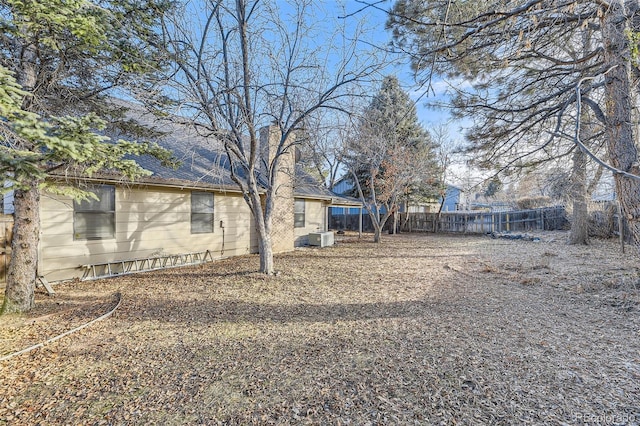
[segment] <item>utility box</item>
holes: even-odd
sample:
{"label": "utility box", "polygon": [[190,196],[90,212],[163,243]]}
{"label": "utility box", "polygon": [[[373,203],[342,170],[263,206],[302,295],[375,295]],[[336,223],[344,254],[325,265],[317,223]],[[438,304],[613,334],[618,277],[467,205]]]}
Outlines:
{"label": "utility box", "polygon": [[310,246],[316,246],[323,247],[330,246],[334,245],[334,232],[320,232],[318,233],[310,233],[308,236],[308,242]]}

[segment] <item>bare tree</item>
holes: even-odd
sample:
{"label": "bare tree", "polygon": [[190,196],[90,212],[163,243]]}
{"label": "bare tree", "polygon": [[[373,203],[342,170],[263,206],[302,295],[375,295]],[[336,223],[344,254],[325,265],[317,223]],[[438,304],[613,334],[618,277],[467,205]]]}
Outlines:
{"label": "bare tree", "polygon": [[[407,146],[397,140],[391,141],[386,138],[381,138],[376,134],[364,131],[358,135],[357,141],[352,141],[349,148],[350,152],[347,164],[351,173],[358,194],[371,218],[374,229],[374,242],[380,242],[383,228],[390,217],[398,211],[400,201],[412,185],[429,181],[433,182],[432,155],[429,148],[425,146],[417,148]],[[355,170],[366,170],[368,176],[364,182],[364,186]]]}
{"label": "bare tree", "polygon": [[[231,177],[241,191],[255,219],[260,255],[260,271],[267,274],[274,273],[272,233],[274,205],[279,187],[278,176],[284,162],[290,161],[294,147],[298,143],[295,134],[303,130],[308,120],[324,108],[345,112],[344,101],[358,93],[358,85],[373,76],[379,68],[379,62],[362,50],[359,41],[361,25],[350,20],[338,21],[312,1],[280,2],[261,0],[194,0],[186,3],[178,13],[163,23],[164,37],[174,69],[166,92],[180,108],[179,113],[186,117],[205,135],[221,143],[231,166]],[[272,125],[270,136],[275,141],[268,153],[260,147],[259,129]]]}
{"label": "bare tree", "polygon": [[431,134],[436,147],[436,157],[439,167],[440,174],[437,181],[437,190],[440,201],[438,208],[437,217],[434,223],[434,227],[433,231],[437,233],[437,228],[439,223],[444,205],[446,200],[448,175],[451,173],[450,168],[452,166],[456,152],[459,149],[451,139],[448,127],[444,123],[432,129]]}
{"label": "bare tree", "polygon": [[437,176],[437,166],[434,160],[433,145],[429,134],[418,122],[415,106],[406,93],[401,89],[396,76],[388,76],[383,81],[380,89],[359,118],[353,137],[349,139],[345,155],[345,163],[353,178],[357,193],[369,214],[374,227],[374,242],[380,242],[382,230],[390,216],[398,211],[400,200],[411,192],[435,185]]}
{"label": "bare tree", "polygon": [[[305,139],[298,138],[300,145],[300,161],[305,168],[326,185],[327,189],[333,189],[343,170],[343,159],[345,147],[345,141],[348,140],[351,127],[351,116],[330,110],[326,110],[308,120],[305,126]],[[349,110],[356,111],[355,106],[350,106]]]}

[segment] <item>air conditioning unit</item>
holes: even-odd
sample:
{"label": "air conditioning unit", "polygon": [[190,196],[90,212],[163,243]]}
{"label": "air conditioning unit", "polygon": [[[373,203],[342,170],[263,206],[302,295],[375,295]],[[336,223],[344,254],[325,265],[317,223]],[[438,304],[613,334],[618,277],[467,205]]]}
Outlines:
{"label": "air conditioning unit", "polygon": [[309,246],[317,246],[321,247],[332,246],[334,243],[334,232],[320,232],[318,233],[310,233],[308,236]]}

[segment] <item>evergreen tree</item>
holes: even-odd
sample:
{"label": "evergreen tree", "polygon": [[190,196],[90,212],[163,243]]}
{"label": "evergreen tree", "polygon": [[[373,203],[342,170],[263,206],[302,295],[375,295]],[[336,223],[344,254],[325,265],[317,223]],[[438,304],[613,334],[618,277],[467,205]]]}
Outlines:
{"label": "evergreen tree", "polygon": [[124,159],[125,155],[150,153],[167,160],[169,154],[153,145],[128,142],[111,143],[96,132],[104,129],[107,119],[111,125],[123,117],[123,111],[109,102],[109,95],[135,94],[145,88],[144,77],[156,71],[161,64],[153,46],[159,43],[152,29],[159,16],[170,5],[162,0],[109,0],[92,2],[87,0],[2,0],[0,4],[0,52],[0,96],[2,100],[2,132],[0,136],[0,163],[5,179],[14,183],[14,222],[11,257],[2,312],[23,312],[33,307],[40,225],[40,194],[43,189],[65,193],[78,197],[88,197],[88,193],[56,184],[55,170],[70,169],[79,174],[89,174],[105,168],[117,171],[132,179],[144,172],[133,161]]}
{"label": "evergreen tree", "polygon": [[587,153],[596,163],[614,173],[618,196],[636,243],[640,248],[640,172],[636,142],[637,138],[632,98],[638,89],[638,44],[640,28],[640,3],[636,0],[620,0],[491,1],[397,0],[388,23],[393,30],[395,42],[411,55],[413,68],[429,88],[433,75],[453,77],[474,83],[468,94],[459,90],[453,106],[460,115],[471,119],[476,123],[467,137],[482,164],[500,169],[534,167],[549,158],[573,158],[573,177],[583,182],[582,188],[575,193],[576,208],[585,213],[586,177],[583,153]]}
{"label": "evergreen tree", "polygon": [[387,76],[383,81],[380,89],[362,114],[357,127],[356,136],[349,141],[345,161],[354,178],[356,187],[352,195],[361,197],[374,223],[376,241],[380,240],[381,231],[390,215],[398,210],[400,201],[405,197],[433,187],[437,173],[433,145],[428,132],[419,124],[414,104],[400,86],[396,76]]}

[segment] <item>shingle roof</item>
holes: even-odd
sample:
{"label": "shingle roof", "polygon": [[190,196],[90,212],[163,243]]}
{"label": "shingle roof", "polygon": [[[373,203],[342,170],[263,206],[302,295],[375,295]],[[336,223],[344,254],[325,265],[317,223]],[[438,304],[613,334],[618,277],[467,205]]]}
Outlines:
{"label": "shingle roof", "polygon": [[[150,184],[189,187],[196,187],[234,191],[239,191],[238,187],[231,177],[230,164],[221,142],[212,137],[199,134],[193,126],[175,120],[159,119],[134,107],[127,105],[130,110],[129,115],[140,124],[153,129],[163,135],[150,140],[172,152],[174,156],[180,163],[177,169],[165,166],[157,159],[150,156],[143,156],[135,158],[140,166],[151,172],[151,176],[140,178],[137,182]],[[294,183],[294,195],[298,197],[328,200],[333,204],[355,206],[360,206],[359,200],[353,199],[336,194],[326,188],[296,164]],[[236,173],[241,172],[241,168],[237,168]]]}
{"label": "shingle roof", "polygon": [[[119,99],[112,99],[113,106],[123,108],[126,119],[136,123],[158,135],[154,137],[147,137],[143,139],[157,143],[164,148],[170,151],[179,162],[179,167],[175,169],[162,165],[160,161],[150,156],[134,157],[140,166],[152,172],[152,176],[144,179],[161,182],[187,182],[210,186],[232,186],[236,184],[230,179],[229,169],[225,156],[211,154],[222,153],[222,144],[216,139],[199,133],[195,128],[180,120],[177,116],[158,117],[138,105]],[[120,138],[129,139],[128,135],[109,134],[114,139]]]}
{"label": "shingle roof", "polygon": [[177,169],[172,168],[162,165],[160,161],[150,156],[136,158],[137,162],[144,168],[152,172],[152,176],[145,179],[163,183],[172,183],[185,182],[197,186],[223,188],[238,188],[231,178],[229,161],[221,146],[220,142],[211,137],[206,137],[198,134],[194,128],[176,123],[162,122],[162,126],[157,128],[165,134],[152,140],[171,152],[180,163]]}
{"label": "shingle roof", "polygon": [[357,199],[336,194],[322,185],[313,177],[303,169],[300,165],[296,165],[294,185],[294,192],[295,196],[327,200],[335,205],[360,206],[361,202]]}

